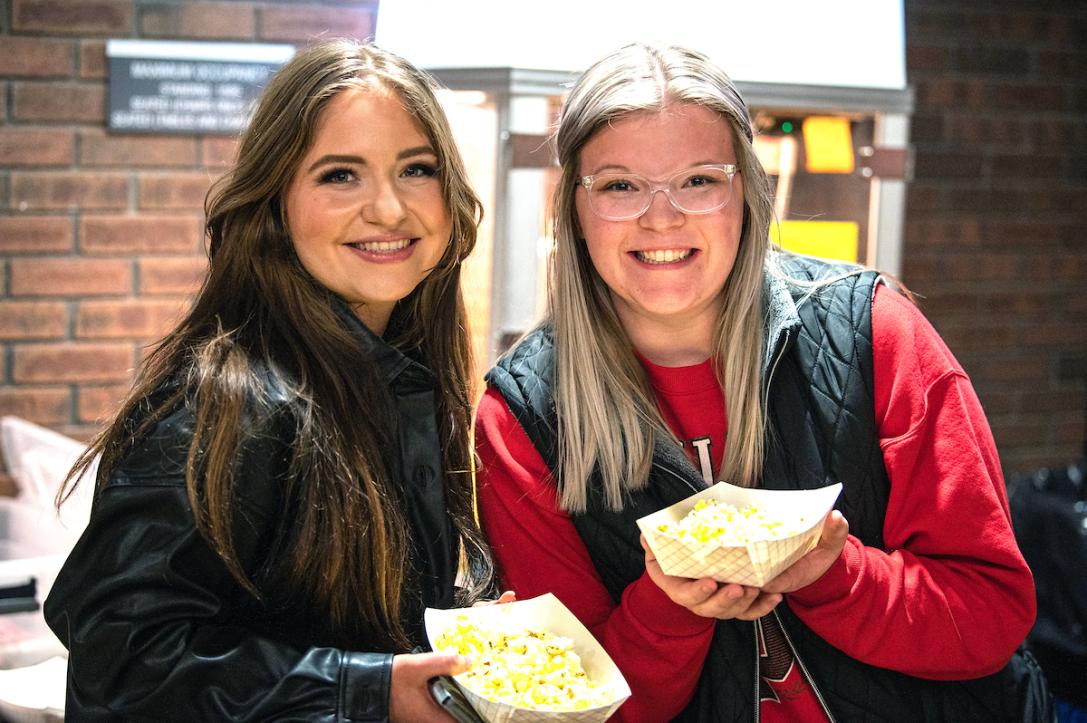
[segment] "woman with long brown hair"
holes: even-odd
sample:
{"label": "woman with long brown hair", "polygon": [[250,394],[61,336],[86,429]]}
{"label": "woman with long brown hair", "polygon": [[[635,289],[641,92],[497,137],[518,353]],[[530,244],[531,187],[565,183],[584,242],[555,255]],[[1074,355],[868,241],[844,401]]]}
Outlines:
{"label": "woman with long brown hair", "polygon": [[429,77],[392,54],[350,41],[330,41],[300,51],[269,83],[241,140],[235,167],[210,191],[206,209],[210,264],[206,280],[186,318],[150,353],[118,415],[89,448],[72,479],[100,456],[92,517],[45,602],[46,619],[70,650],[67,710],[72,719],[228,720],[441,720],[444,714],[428,695],[427,680],[465,667],[458,656],[409,653],[423,641],[422,609],[470,603],[490,584],[489,558],[473,516],[470,449],[471,361],[459,281],[461,264],[474,245],[480,212]]}

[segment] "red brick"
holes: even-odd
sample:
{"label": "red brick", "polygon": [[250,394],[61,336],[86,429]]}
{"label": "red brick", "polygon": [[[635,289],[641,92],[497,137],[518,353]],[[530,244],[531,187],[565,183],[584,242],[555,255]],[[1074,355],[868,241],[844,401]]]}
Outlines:
{"label": "red brick", "polygon": [[18,416],[40,425],[52,425],[68,421],[70,417],[71,395],[68,387],[32,386],[8,387],[0,387],[0,414]]}
{"label": "red brick", "polygon": [[139,273],[139,293],[145,295],[178,295],[191,296],[199,289],[207,273],[207,260],[203,255],[177,258],[142,258],[137,261]]}
{"label": "red brick", "polygon": [[197,2],[181,5],[152,5],[141,8],[140,23],[143,37],[195,38],[210,39],[252,39],[255,33],[254,9],[250,3]]}
{"label": "red brick", "polygon": [[1001,422],[992,425],[992,430],[999,450],[1009,445],[1022,446],[1039,446],[1046,443],[1051,422],[1026,421],[1021,415],[1017,415],[1013,420],[1007,423]]}
{"label": "red brick", "polygon": [[325,6],[300,3],[290,7],[266,7],[260,11],[260,37],[265,40],[298,42],[315,40],[319,38],[348,37],[363,39],[371,39],[373,32],[373,10]]}
{"label": "red brick", "polygon": [[[1070,420],[1055,426],[1054,431],[1054,442],[1071,451],[1070,452],[1054,459],[1072,459],[1082,452],[1083,441],[1087,436],[1087,427],[1083,420]],[[1078,406],[1083,409],[1084,403],[1081,398]],[[1066,396],[1064,406],[1068,406],[1068,400]]]}
{"label": "red brick", "polygon": [[976,361],[969,370],[971,374],[981,377],[989,382],[1016,383],[1032,382],[1037,389],[1037,383],[1043,383],[1050,378],[1050,365],[1047,359],[1040,358],[1035,353],[1029,356],[1013,357],[1006,352],[1000,356]]}
{"label": "red brick", "polygon": [[1056,247],[1061,245],[1064,234],[1072,225],[1047,220],[1041,217],[1037,217],[1030,220],[1017,221],[1013,220],[982,224],[980,236],[987,247],[1023,248],[1025,242],[1031,248],[1036,250],[1039,246]]}
{"label": "red brick", "polygon": [[918,80],[915,85],[916,98],[918,107],[927,108],[931,111],[933,108],[946,109],[978,108],[986,104],[988,87],[980,81],[966,81],[960,77],[950,78],[943,76],[938,76],[933,78]]}
{"label": "red brick", "polygon": [[938,114],[926,114],[921,110],[910,119],[910,136],[914,145],[919,144],[942,141],[944,137],[945,118]]}
{"label": "red brick", "polygon": [[193,166],[197,159],[196,140],[190,137],[129,135],[108,135],[103,131],[95,129],[80,132],[80,162],[89,166],[137,167],[152,166]]}
{"label": "red brick", "polygon": [[52,83],[38,82],[14,83],[12,113],[15,120],[66,123],[76,122],[95,123],[105,123],[105,84]]}
{"label": "red brick", "polygon": [[0,47],[0,76],[13,77],[69,77],[72,72],[72,41],[37,38],[5,37]]}
{"label": "red brick", "polygon": [[22,344],[15,347],[13,354],[13,380],[17,383],[121,382],[129,380],[134,360],[133,344],[127,343],[104,344],[100,343],[63,343],[59,344]]}
{"label": "red brick", "polygon": [[95,254],[161,254],[194,253],[200,248],[202,226],[200,218],[176,216],[150,217],[111,217],[87,216],[80,220],[79,248],[86,253]]}
{"label": "red brick", "polygon": [[947,68],[949,63],[949,53],[946,48],[934,46],[908,45],[906,55],[907,68],[912,72],[943,70]]}
{"label": "red brick", "polygon": [[67,296],[116,295],[130,293],[132,286],[132,275],[131,262],[123,259],[49,258],[23,259],[15,258],[10,261],[11,291],[12,296]]}
{"label": "red brick", "polygon": [[967,73],[978,73],[988,75],[1024,75],[1030,70],[1031,58],[1027,51],[1021,48],[974,46],[956,48],[952,53],[953,65],[957,70]]}
{"label": "red brick", "polygon": [[102,430],[102,425],[98,424],[62,424],[53,428],[58,432],[85,444],[89,444]]}
{"label": "red brick", "polygon": [[77,417],[79,421],[91,423],[102,423],[111,419],[117,412],[130,391],[130,385],[114,385],[96,386],[81,386],[78,391],[77,404]]}
{"label": "red brick", "polygon": [[[933,319],[934,324],[948,345],[957,356],[961,350],[983,351],[990,352],[996,350],[1002,353],[1017,340],[1013,331],[1010,327],[982,327],[970,323],[973,319],[964,319],[964,325],[952,328],[948,323]],[[973,373],[973,369],[967,368],[969,372]]]}
{"label": "red brick", "polygon": [[128,180],[125,175],[117,174],[78,172],[16,172],[11,175],[11,206],[19,210],[36,209],[67,209],[73,207],[85,209],[125,209],[128,204]]}
{"label": "red brick", "polygon": [[1004,117],[996,115],[971,113],[969,114],[949,114],[944,117],[947,140],[951,142],[964,142],[974,144],[1005,144],[1019,146],[1029,141],[1033,135],[1028,122],[1017,117]]}
{"label": "red brick", "polygon": [[71,130],[61,129],[52,129],[1,127],[0,132],[0,166],[67,166],[72,163],[74,155],[74,138]]}
{"label": "red brick", "polygon": [[1032,153],[1021,152],[1014,154],[995,154],[992,160],[992,168],[994,177],[1013,177],[1018,180],[1043,179],[1053,179],[1061,177],[1062,165],[1062,157],[1058,155],[1049,156]]}
{"label": "red brick", "polygon": [[142,209],[202,210],[206,193],[213,180],[208,173],[173,173],[166,175],[143,175],[139,178],[138,207]]}
{"label": "red brick", "polygon": [[5,300],[0,302],[0,339],[38,339],[63,338],[67,336],[68,328],[68,318],[67,305],[62,302],[28,302]]}
{"label": "red brick", "polygon": [[79,78],[93,80],[108,78],[108,63],[106,55],[106,43],[102,40],[81,40],[79,50]]}
{"label": "red brick", "polygon": [[1082,79],[1087,73],[1087,53],[1080,50],[1072,51],[1063,51],[1043,51],[1038,54],[1038,71],[1042,77],[1060,77],[1072,79]]}
{"label": "red brick", "polygon": [[1078,324],[1064,320],[1055,320],[1051,321],[1042,319],[1026,325],[1019,332],[1020,344],[1021,348],[1031,347],[1039,351],[1060,346],[1067,343],[1069,339],[1087,339],[1087,326],[1082,323]]}
{"label": "red brick", "polygon": [[914,166],[917,179],[934,177],[943,179],[959,177],[976,178],[983,172],[983,159],[977,154],[955,152],[951,153],[944,153],[930,152],[917,155]]}
{"label": "red brick", "polygon": [[1064,90],[1062,86],[1053,84],[1035,84],[1018,83],[996,85],[992,87],[988,103],[992,108],[1031,112],[1041,108],[1061,108],[1064,100]]}
{"label": "red brick", "polygon": [[60,217],[0,216],[0,253],[23,252],[62,252],[72,250],[72,223],[69,218]]}
{"label": "red brick", "polygon": [[207,137],[202,140],[201,151],[201,162],[203,166],[228,167],[233,163],[237,147],[237,139],[227,137]]}
{"label": "red brick", "polygon": [[21,32],[38,32],[67,35],[104,35],[120,37],[128,37],[133,27],[132,0],[13,0],[12,16],[12,29]]}
{"label": "red brick", "polygon": [[148,340],[159,340],[174,328],[188,305],[187,301],[171,300],[127,299],[118,301],[108,300],[85,301],[80,303],[76,319],[76,337],[89,339],[104,338],[128,338]]}

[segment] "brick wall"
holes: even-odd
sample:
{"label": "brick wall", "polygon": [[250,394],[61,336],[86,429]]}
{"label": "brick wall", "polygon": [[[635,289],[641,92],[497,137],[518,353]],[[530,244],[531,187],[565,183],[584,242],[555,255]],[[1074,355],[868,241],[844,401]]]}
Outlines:
{"label": "brick wall", "polygon": [[1087,413],[1087,124],[1087,7],[1083,2],[975,2],[971,0],[906,0],[907,76],[917,95],[912,129],[917,174],[908,191],[903,272],[905,281],[926,297],[921,304],[972,378],[992,425],[1007,477],[1039,467],[1075,460],[1084,454]]}
{"label": "brick wall", "polygon": [[14,414],[84,439],[115,409],[146,346],[163,335],[178,318],[203,275],[202,203],[207,188],[233,155],[234,141],[221,136],[156,136],[113,134],[105,132],[106,68],[105,43],[108,38],[187,39],[302,43],[318,36],[372,37],[378,1],[352,2],[341,0],[182,2],[175,0],[3,0],[0,4],[0,406],[0,414]]}

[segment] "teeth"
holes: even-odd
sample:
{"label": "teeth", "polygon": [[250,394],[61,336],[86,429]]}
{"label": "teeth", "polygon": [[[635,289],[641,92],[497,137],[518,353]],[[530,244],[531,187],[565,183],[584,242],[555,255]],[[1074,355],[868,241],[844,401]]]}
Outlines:
{"label": "teeth", "polygon": [[410,245],[411,239],[406,238],[395,241],[369,242],[357,244],[360,249],[370,252],[390,252],[399,250],[405,248]]}
{"label": "teeth", "polygon": [[653,264],[663,264],[675,262],[686,258],[691,255],[692,249],[679,250],[675,249],[660,250],[640,251],[636,254],[641,261]]}

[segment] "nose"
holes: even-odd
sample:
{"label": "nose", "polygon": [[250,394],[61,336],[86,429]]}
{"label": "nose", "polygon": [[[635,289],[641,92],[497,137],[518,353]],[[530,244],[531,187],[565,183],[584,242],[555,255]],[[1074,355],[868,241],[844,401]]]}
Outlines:
{"label": "nose", "polygon": [[371,196],[363,205],[363,216],[366,221],[380,226],[392,228],[398,225],[406,217],[406,207],[393,183],[385,182],[379,184]]}
{"label": "nose", "polygon": [[685,219],[685,214],[674,205],[671,198],[666,189],[661,188],[653,190],[649,206],[639,219],[639,223],[644,227],[654,229],[672,228],[681,225]]}

